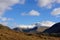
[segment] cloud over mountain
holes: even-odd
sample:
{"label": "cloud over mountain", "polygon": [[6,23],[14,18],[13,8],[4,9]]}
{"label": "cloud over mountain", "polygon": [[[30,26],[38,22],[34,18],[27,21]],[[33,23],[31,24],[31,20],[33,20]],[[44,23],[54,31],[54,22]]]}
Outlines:
{"label": "cloud over mountain", "polygon": [[42,23],[41,21],[41,26],[45,26],[50,27],[55,24],[55,22],[49,21],[43,21]]}
{"label": "cloud over mountain", "polygon": [[30,25],[21,25],[21,24],[16,26],[19,28],[26,29],[30,29],[36,27],[43,27],[41,26],[46,27],[50,27],[55,24],[55,22],[49,21],[44,21],[40,22],[34,23]]}
{"label": "cloud over mountain", "polygon": [[34,28],[36,26],[34,25],[18,25],[19,28],[27,29],[30,28]]}

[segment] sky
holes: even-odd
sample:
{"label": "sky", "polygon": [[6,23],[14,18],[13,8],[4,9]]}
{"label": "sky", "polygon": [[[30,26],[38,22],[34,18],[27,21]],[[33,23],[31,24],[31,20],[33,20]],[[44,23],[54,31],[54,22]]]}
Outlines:
{"label": "sky", "polygon": [[19,25],[25,24],[26,25],[32,24],[38,22],[39,22],[43,24],[48,23],[46,24],[50,24],[48,25],[58,22],[60,22],[60,0],[0,0],[0,24],[6,25],[12,28],[14,27],[12,26],[16,27],[14,26]]}

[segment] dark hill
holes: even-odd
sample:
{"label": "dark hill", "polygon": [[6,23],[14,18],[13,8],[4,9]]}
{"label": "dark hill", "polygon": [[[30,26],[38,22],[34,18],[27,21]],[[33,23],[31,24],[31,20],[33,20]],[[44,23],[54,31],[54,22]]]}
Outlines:
{"label": "dark hill", "polygon": [[47,29],[43,32],[48,33],[60,33],[60,22],[53,25],[53,26],[48,29]]}

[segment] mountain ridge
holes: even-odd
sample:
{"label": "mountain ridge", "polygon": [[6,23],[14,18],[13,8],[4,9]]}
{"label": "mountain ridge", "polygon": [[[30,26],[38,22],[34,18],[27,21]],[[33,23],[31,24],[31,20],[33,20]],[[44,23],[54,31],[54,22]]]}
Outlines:
{"label": "mountain ridge", "polygon": [[48,29],[47,29],[43,32],[48,33],[60,33],[60,22],[53,25],[53,26]]}

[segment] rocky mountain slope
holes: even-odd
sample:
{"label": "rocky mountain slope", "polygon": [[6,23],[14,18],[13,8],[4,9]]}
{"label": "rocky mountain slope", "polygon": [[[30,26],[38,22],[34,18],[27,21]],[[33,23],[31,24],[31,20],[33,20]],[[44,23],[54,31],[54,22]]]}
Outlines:
{"label": "rocky mountain slope", "polygon": [[[39,23],[35,23],[35,24],[28,26],[25,25],[24,27],[22,26],[14,28],[13,29],[13,30],[23,32],[30,32],[34,33],[39,32],[43,32],[44,30],[50,28],[47,26],[41,26],[41,24]],[[31,28],[28,27],[32,26],[31,27]],[[33,26],[34,25],[36,26]]]}

